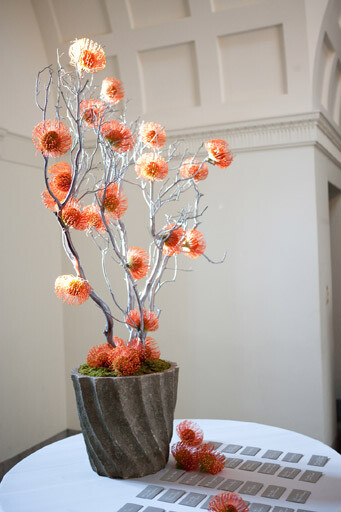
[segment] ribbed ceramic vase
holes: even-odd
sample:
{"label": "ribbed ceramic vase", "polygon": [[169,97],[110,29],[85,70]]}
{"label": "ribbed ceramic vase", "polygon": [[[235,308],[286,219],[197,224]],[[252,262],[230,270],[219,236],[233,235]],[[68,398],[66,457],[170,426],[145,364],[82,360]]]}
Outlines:
{"label": "ribbed ceramic vase", "polygon": [[179,367],[174,362],[165,372],[139,376],[119,377],[92,377],[79,374],[77,368],[70,373],[75,391],[79,417],[89,459],[93,470],[102,476],[125,479],[144,476],[155,473],[165,467],[169,456],[169,444],[172,436],[174,412],[177,395],[178,373]]}

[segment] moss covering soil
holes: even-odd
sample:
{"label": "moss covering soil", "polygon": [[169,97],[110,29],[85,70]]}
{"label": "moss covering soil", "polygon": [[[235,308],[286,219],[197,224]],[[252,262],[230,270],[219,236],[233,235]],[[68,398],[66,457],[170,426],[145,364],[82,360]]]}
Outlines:
{"label": "moss covering soil", "polygon": [[[169,369],[171,365],[169,362],[161,359],[155,360],[146,360],[140,368],[133,376],[136,376],[149,374],[163,372]],[[92,367],[85,363],[80,366],[78,371],[80,374],[85,375],[96,377],[117,377],[117,372],[113,371],[106,367],[100,367],[96,368]]]}

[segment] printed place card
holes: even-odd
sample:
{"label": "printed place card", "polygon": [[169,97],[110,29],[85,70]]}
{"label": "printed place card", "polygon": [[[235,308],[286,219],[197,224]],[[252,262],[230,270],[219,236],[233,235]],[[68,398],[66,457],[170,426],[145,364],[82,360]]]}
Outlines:
{"label": "printed place card", "polygon": [[268,450],[263,454],[262,458],[265,458],[274,460],[278,459],[281,454],[283,453],[282,451],[272,450]]}
{"label": "printed place card", "polygon": [[273,485],[269,485],[262,494],[261,496],[264,497],[274,499],[278,499],[282,496],[286,489],[287,488]]}
{"label": "printed place card", "polygon": [[171,469],[167,471],[160,479],[162,481],[174,482],[178,480],[181,476],[185,474],[185,471],[177,469]]}
{"label": "printed place card", "polygon": [[223,490],[233,492],[245,482],[233,479],[226,479],[219,487],[218,486],[219,490]]}
{"label": "printed place card", "polygon": [[241,455],[251,456],[255,456],[261,449],[257,447],[252,447],[248,446],[244,448],[244,449],[241,453]]}
{"label": "printed place card", "polygon": [[249,481],[248,480],[238,492],[241,494],[252,495],[254,495],[253,496],[257,494],[263,486],[263,484],[261,483]]}
{"label": "printed place card", "polygon": [[211,500],[214,496],[215,495],[210,495],[205,501],[200,508],[206,510],[208,510],[208,507]]}
{"label": "printed place card", "polygon": [[269,512],[272,506],[263,504],[256,503],[252,503],[249,508],[249,512]]}
{"label": "printed place card", "polygon": [[170,503],[174,503],[179,499],[185,494],[185,491],[184,491],[177,489],[168,489],[165,494],[164,494],[157,500],[160,501]]}
{"label": "printed place card", "polygon": [[301,481],[313,483],[315,483],[320,479],[323,474],[322,472],[307,470],[301,475],[302,476],[298,479]]}
{"label": "printed place card", "polygon": [[228,468],[235,469],[239,464],[243,462],[243,459],[233,458],[226,458],[225,463],[225,467]]}
{"label": "printed place card", "polygon": [[312,492],[303,490],[293,489],[289,495],[286,501],[287,501],[304,504],[307,500],[311,494],[311,493]]}
{"label": "printed place card", "polygon": [[207,495],[193,492],[192,492],[185,496],[185,497],[181,502],[180,500],[179,504],[188,506],[192,507],[196,507],[203,499],[207,497]]}
{"label": "printed place card", "polygon": [[303,456],[303,454],[300,454],[289,452],[281,459],[286,462],[294,463],[298,463],[301,459]]}
{"label": "printed place card", "polygon": [[147,506],[149,507],[145,508],[143,512],[166,512],[165,509],[163,509],[151,506]]}
{"label": "printed place card", "polygon": [[242,447],[241,445],[228,444],[222,451],[225,453],[229,453],[234,454],[238,452]]}
{"label": "printed place card", "polygon": [[281,506],[278,506],[274,507],[274,508],[272,512],[295,512],[295,510],[294,509]]}
{"label": "printed place card", "polygon": [[213,475],[208,475],[200,482],[200,486],[210,488],[216,488],[224,479],[224,477]]}
{"label": "printed place card", "polygon": [[179,480],[179,483],[186,485],[197,485],[199,481],[203,479],[205,476],[204,474],[200,474],[192,472],[188,472],[183,478]]}
{"label": "printed place card", "polygon": [[141,508],[142,510],[142,505],[132,504],[133,503],[128,503],[126,504],[120,508],[118,512],[138,512]]}
{"label": "printed place card", "polygon": [[159,486],[155,485],[149,485],[137,495],[137,497],[145,499],[152,499],[158,495],[158,494],[164,490],[164,487]]}
{"label": "printed place card", "polygon": [[308,463],[308,465],[318,466],[322,467],[326,465],[329,460],[329,458],[325,456],[315,455],[313,455],[310,459]]}
{"label": "printed place card", "polygon": [[241,470],[250,471],[254,471],[262,465],[262,463],[257,461],[250,460],[246,460],[239,468]]}
{"label": "printed place card", "polygon": [[278,477],[284,478],[293,479],[302,471],[298,469],[291,467],[284,467],[282,471],[278,474]]}
{"label": "printed place card", "polygon": [[221,446],[222,446],[223,443],[215,441],[205,441],[206,444],[206,442],[214,446],[215,451],[216,450]]}
{"label": "printed place card", "polygon": [[260,473],[266,474],[273,475],[277,472],[280,467],[280,465],[279,464],[269,463],[263,463],[263,464],[258,471]]}

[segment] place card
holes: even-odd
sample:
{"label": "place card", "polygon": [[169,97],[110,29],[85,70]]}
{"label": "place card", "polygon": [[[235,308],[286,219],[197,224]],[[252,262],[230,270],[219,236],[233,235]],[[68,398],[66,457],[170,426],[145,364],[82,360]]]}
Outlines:
{"label": "place card", "polygon": [[282,471],[278,474],[278,477],[284,478],[293,479],[302,471],[298,469],[291,467],[284,467]]}
{"label": "place card", "polygon": [[313,455],[310,459],[308,463],[308,465],[318,466],[322,467],[326,465],[326,464],[329,460],[329,458],[325,456]]}
{"label": "place card", "polygon": [[275,506],[272,511],[273,512],[295,512],[295,510],[291,508],[289,508],[282,506]]}
{"label": "place card", "polygon": [[205,475],[204,474],[200,474],[192,472],[188,472],[180,481],[179,479],[179,483],[186,485],[194,485],[199,484],[197,483],[205,477]]}
{"label": "place card", "polygon": [[126,504],[120,508],[118,512],[137,512],[144,506],[135,504],[129,503]]}
{"label": "place card", "polygon": [[165,494],[163,494],[159,499],[158,497],[158,501],[161,501],[169,503],[174,503],[179,499],[185,494],[185,493],[186,492],[178,489],[168,489]]}
{"label": "place card", "polygon": [[214,496],[215,495],[210,495],[205,501],[200,508],[206,510],[208,510],[208,507],[211,500]]}
{"label": "place card", "polygon": [[222,451],[225,453],[229,453],[234,454],[239,451],[242,447],[241,445],[228,444]]}
{"label": "place card", "polygon": [[253,496],[257,494],[263,486],[263,484],[255,482],[249,481],[247,481],[239,491],[240,494],[253,495]]}
{"label": "place card", "polygon": [[315,511],[309,510],[303,509],[305,510],[301,509],[297,509],[297,512],[317,512]]}
{"label": "place card", "polygon": [[161,477],[160,478],[161,481],[175,482],[176,481],[183,475],[186,473],[185,471],[177,469],[170,469]]}
{"label": "place card", "polygon": [[256,503],[252,503],[249,508],[249,512],[269,512],[271,508],[271,506],[269,505]]}
{"label": "place card", "polygon": [[224,479],[224,477],[213,475],[208,475],[200,482],[200,486],[206,487],[209,488],[216,488]]}
{"label": "place card", "polygon": [[241,455],[252,456],[256,455],[261,449],[257,447],[252,447],[248,446],[244,448],[244,449],[241,453]]}
{"label": "place card", "polygon": [[288,452],[283,458],[282,460],[286,462],[294,463],[298,463],[303,456],[303,454]]}
{"label": "place card", "polygon": [[181,502],[180,500],[179,504],[188,506],[192,507],[196,507],[203,499],[207,497],[207,495],[193,492],[192,492],[185,496],[185,497]]}
{"label": "place card", "polygon": [[213,445],[215,450],[216,450],[221,446],[222,446],[223,443],[222,442],[212,441],[206,441],[204,442],[212,445]]}
{"label": "place card", "polygon": [[240,470],[251,471],[255,471],[258,467],[262,465],[262,463],[257,461],[250,460],[246,460],[239,468]]}
{"label": "place card", "polygon": [[274,460],[278,459],[281,454],[283,453],[282,451],[272,450],[268,450],[263,454],[262,458],[265,458]]}
{"label": "place card", "polygon": [[165,489],[164,488],[164,487],[153,485],[148,485],[145,489],[138,494],[137,497],[145,499],[152,499]]}
{"label": "place card", "polygon": [[301,476],[299,479],[301,481],[313,483],[315,483],[320,479],[323,474],[322,472],[314,471],[310,470],[306,470]]}
{"label": "place card", "polygon": [[218,488],[219,490],[223,490],[233,492],[245,482],[233,479],[226,479]]}
{"label": "place card", "polygon": [[274,475],[278,470],[281,466],[279,464],[269,463],[263,463],[263,464],[258,471],[260,473],[272,475]]}
{"label": "place card", "polygon": [[264,497],[274,499],[278,499],[282,496],[286,489],[287,488],[273,485],[269,485],[262,494],[261,496]]}
{"label": "place card", "polygon": [[243,459],[233,458],[226,458],[225,463],[225,467],[228,468],[235,469],[242,461],[243,463]]}
{"label": "place card", "polygon": [[288,501],[298,503],[302,503],[302,504],[306,503],[307,500],[311,494],[311,492],[309,491],[300,490],[296,489],[293,489],[289,495],[286,501]]}
{"label": "place card", "polygon": [[163,509],[151,506],[147,506],[149,507],[145,508],[143,512],[166,512],[165,509]]}

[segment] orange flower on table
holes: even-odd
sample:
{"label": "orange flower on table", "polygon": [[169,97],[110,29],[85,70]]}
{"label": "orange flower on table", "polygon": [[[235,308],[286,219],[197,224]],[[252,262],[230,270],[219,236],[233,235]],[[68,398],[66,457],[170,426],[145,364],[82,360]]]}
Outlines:
{"label": "orange flower on table", "polygon": [[180,437],[181,441],[190,446],[197,446],[201,444],[203,440],[204,435],[203,434],[203,430],[194,422],[186,420],[178,424],[176,428],[177,433]]}
{"label": "orange flower on table", "polygon": [[[143,331],[155,331],[158,329],[159,325],[158,319],[155,313],[152,311],[147,310],[143,308]],[[140,330],[141,325],[140,322],[140,313],[138,309],[131,310],[126,318],[126,324],[136,330]]]}
{"label": "orange flower on table", "polygon": [[224,140],[220,139],[213,139],[205,143],[205,147],[208,153],[210,162],[216,165],[220,168],[227,168],[231,164],[233,160],[233,156],[231,151],[230,151],[228,143]]}
{"label": "orange flower on table", "polygon": [[185,237],[185,230],[181,226],[174,229],[175,224],[170,224],[164,228],[165,233],[164,235],[163,254],[170,256],[175,255],[180,253],[182,249],[182,243]]}
{"label": "orange flower on table", "polygon": [[111,360],[111,368],[116,371],[119,376],[127,376],[132,375],[140,369],[141,365],[139,356],[137,352],[134,348],[126,346],[116,347],[113,352]]}
{"label": "orange flower on table", "polygon": [[75,304],[79,305],[85,302],[89,297],[92,291],[92,289],[88,282],[80,277],[76,277],[72,275],[62,275],[57,278],[55,282],[55,290],[57,297],[61,299],[65,302],[71,305]]}
{"label": "orange flower on table", "polygon": [[90,99],[88,100],[83,100],[80,104],[80,116],[83,120],[84,124],[89,127],[97,127],[102,119],[105,109],[105,104],[101,100],[95,99]]}
{"label": "orange flower on table", "polygon": [[60,217],[65,225],[65,226],[73,228],[79,230],[85,230],[87,227],[87,216],[83,214],[82,207],[79,202],[75,198],[71,198],[66,205],[60,212]]}
{"label": "orange flower on table", "polygon": [[180,174],[185,178],[193,178],[195,182],[202,181],[206,179],[208,175],[208,168],[207,164],[198,160],[190,158],[184,161],[180,168]]}
{"label": "orange flower on table", "polygon": [[104,69],[106,62],[105,54],[103,48],[97,43],[93,41],[86,38],[76,39],[71,45],[69,49],[70,64],[75,67],[80,71],[94,73]]}
{"label": "orange flower on table", "polygon": [[153,153],[144,153],[136,162],[135,169],[138,176],[142,179],[152,181],[161,181],[167,177],[168,171],[168,165],[164,158]]}
{"label": "orange flower on table", "polygon": [[225,457],[222,453],[215,451],[211,444],[205,443],[198,448],[198,457],[200,468],[201,470],[211,474],[216,474],[220,472],[224,469],[225,465]]}
{"label": "orange flower on table", "polygon": [[143,278],[148,274],[149,268],[149,258],[148,253],[144,250],[140,248],[136,247],[129,247],[127,254],[127,261],[126,265],[130,272],[133,278],[137,280]]}
{"label": "orange flower on table", "polygon": [[55,120],[47,120],[39,123],[34,129],[32,133],[32,140],[37,149],[46,157],[59,157],[68,152],[72,144],[72,138],[68,129],[61,121]]}
{"label": "orange flower on table", "polygon": [[92,367],[96,368],[101,367],[109,367],[111,364],[111,357],[114,349],[109,343],[103,343],[105,344],[96,345],[90,348],[87,357],[87,364]]}
{"label": "orange flower on table", "polygon": [[178,467],[186,471],[192,471],[198,469],[198,455],[196,450],[182,442],[177,442],[172,445],[171,450],[173,456],[176,461]]}
{"label": "orange flower on table", "polygon": [[51,166],[48,170],[48,177],[50,178],[49,185],[54,187],[54,189],[64,193],[69,191],[72,181],[72,171],[71,167],[68,163],[64,162],[58,162]]}
{"label": "orange flower on table", "polygon": [[224,492],[219,494],[218,494],[212,498],[208,506],[208,510],[214,512],[249,512],[249,508],[243,500],[239,494],[232,492]]}
{"label": "orange flower on table", "polygon": [[100,94],[102,99],[107,103],[114,105],[118,103],[124,96],[124,90],[123,85],[119,79],[113,78],[107,78],[103,80]]}
{"label": "orange flower on table", "polygon": [[128,204],[127,199],[123,194],[121,190],[117,184],[113,183],[107,186],[106,190],[99,190],[98,195],[100,201],[103,205],[103,207],[108,214],[116,220],[122,217],[128,208]]}
{"label": "orange flower on table", "polygon": [[135,143],[135,139],[128,127],[122,123],[116,120],[112,120],[104,123],[101,126],[101,134],[107,141],[110,145],[114,152],[123,153],[133,149]]}
{"label": "orange flower on table", "polygon": [[[86,223],[86,229],[95,228],[98,232],[103,233],[105,232],[105,226],[102,220],[100,209],[97,205],[89,205],[83,208],[82,214],[84,219]],[[107,214],[105,217],[108,224],[109,218]]]}
{"label": "orange flower on table", "polygon": [[206,244],[202,233],[195,229],[186,231],[182,244],[182,252],[190,258],[194,259],[199,257],[205,252],[206,248]]}
{"label": "orange flower on table", "polygon": [[146,122],[141,125],[139,130],[140,136],[145,145],[150,148],[162,148],[166,141],[166,133],[163,127],[159,124],[152,122]]}

